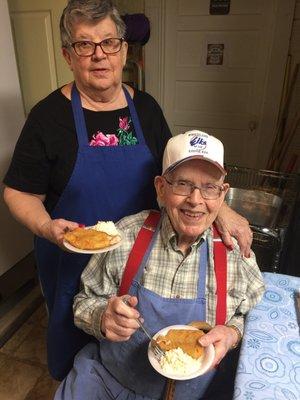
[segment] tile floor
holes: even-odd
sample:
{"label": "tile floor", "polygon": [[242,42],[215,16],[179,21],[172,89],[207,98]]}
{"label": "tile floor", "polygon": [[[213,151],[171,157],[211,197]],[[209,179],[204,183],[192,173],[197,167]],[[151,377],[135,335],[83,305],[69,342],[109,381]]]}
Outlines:
{"label": "tile floor", "polygon": [[56,389],[60,383],[51,378],[47,371],[46,360],[46,336],[47,316],[45,306],[43,303],[32,315],[6,343],[0,350],[0,400],[52,400]]}

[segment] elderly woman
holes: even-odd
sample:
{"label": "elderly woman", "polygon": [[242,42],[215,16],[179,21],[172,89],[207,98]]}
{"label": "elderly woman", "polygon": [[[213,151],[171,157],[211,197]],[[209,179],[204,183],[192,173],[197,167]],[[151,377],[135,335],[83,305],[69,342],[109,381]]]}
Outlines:
{"label": "elderly woman", "polygon": [[[198,378],[176,383],[174,398],[178,400],[219,399],[231,399],[233,384],[232,378],[234,367],[230,358],[225,357],[229,350],[236,348],[243,332],[244,316],[261,298],[264,288],[262,277],[253,254],[248,259],[242,256],[237,245],[229,252],[216,237],[215,243],[212,225],[224,200],[229,185],[224,183],[223,150],[222,143],[214,137],[195,130],[177,136],[169,140],[165,150],[163,164],[163,175],[155,177],[155,185],[158,198],[163,210],[160,220],[154,217],[157,213],[146,211],[127,217],[120,221],[119,227],[124,233],[125,239],[121,247],[105,255],[94,255],[82,275],[83,290],[75,297],[74,308],[75,324],[100,340],[100,346],[95,343],[87,345],[76,357],[73,369],[58,389],[55,400],[77,400],[81,399],[98,400],[145,400],[162,399],[165,391],[166,380],[152,369],[147,358],[148,339],[137,323],[136,318],[143,316],[151,335],[170,325],[187,324],[193,321],[206,321],[214,327],[200,339],[203,346],[213,343],[215,347],[215,365],[221,362],[217,377],[213,370]],[[156,232],[147,241],[140,239],[145,225]],[[145,248],[144,255],[136,253],[135,247]],[[139,255],[142,262],[138,263],[132,262]],[[225,386],[215,390],[223,379]],[[124,304],[124,295],[129,302],[129,306]]]}
{"label": "elderly woman", "polygon": [[[160,172],[162,153],[166,143],[171,135],[167,123],[159,106],[151,96],[122,84],[122,70],[126,62],[127,44],[124,39],[125,29],[123,21],[110,0],[70,0],[63,12],[60,25],[63,55],[74,75],[74,81],[56,90],[36,105],[28,117],[16,146],[12,161],[4,180],[6,186],[4,198],[12,214],[35,234],[35,250],[39,275],[49,314],[48,337],[48,359],[49,369],[54,378],[62,379],[72,365],[74,355],[90,339],[73,325],[72,304],[73,296],[77,293],[80,275],[89,258],[88,255],[66,253],[62,248],[63,236],[66,230],[76,228],[78,224],[93,225],[99,220],[116,220],[146,208],[155,208],[156,201],[152,183],[154,176]],[[249,251],[249,228],[245,220],[231,224],[232,235],[241,228],[241,244],[245,252]],[[227,223],[237,216],[225,209],[223,214],[225,239],[229,243]]]}

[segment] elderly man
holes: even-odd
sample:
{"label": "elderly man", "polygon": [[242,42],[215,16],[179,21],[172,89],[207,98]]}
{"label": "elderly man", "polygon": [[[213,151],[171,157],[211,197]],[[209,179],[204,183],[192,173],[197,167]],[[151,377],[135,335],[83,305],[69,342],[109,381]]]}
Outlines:
{"label": "elderly man", "polygon": [[[252,252],[249,259],[242,256],[237,245],[229,252],[218,238],[214,237],[213,224],[229,186],[224,180],[226,174],[223,164],[223,144],[217,139],[201,131],[193,130],[172,138],[168,141],[164,154],[162,176],[157,176],[154,183],[162,213],[145,211],[122,219],[117,226],[124,232],[124,240],[120,247],[109,253],[94,255],[82,275],[82,291],[75,297],[74,310],[76,325],[99,340],[101,345],[94,343],[87,346],[77,355],[73,369],[58,389],[55,399],[105,399],[161,399],[172,394],[175,399],[199,400],[203,398],[222,399],[230,385],[229,380],[217,393],[216,374],[226,376],[225,371],[233,370],[228,360],[239,342],[243,333],[244,316],[260,299],[264,289],[263,281]],[[175,390],[166,390],[167,381],[150,366],[147,356],[148,339],[139,328],[136,318],[142,317],[152,335],[166,326],[177,324],[187,324],[193,321],[205,321],[214,327],[199,340],[204,347],[213,342],[215,349],[214,365],[221,363],[219,369],[213,369],[200,377],[185,381],[177,381]],[[124,304],[124,295],[130,304]]]}

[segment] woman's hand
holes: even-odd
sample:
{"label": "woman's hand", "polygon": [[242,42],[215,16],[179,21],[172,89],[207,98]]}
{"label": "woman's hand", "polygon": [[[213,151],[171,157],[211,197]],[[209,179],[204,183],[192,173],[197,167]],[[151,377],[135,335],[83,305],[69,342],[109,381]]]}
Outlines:
{"label": "woman's hand", "polygon": [[[139,327],[136,319],[140,317],[139,312],[134,308],[138,302],[136,297],[128,297],[128,295],[121,297],[113,296],[108,300],[108,304],[105,311],[102,315],[101,322],[101,330],[107,339],[118,342],[128,340],[131,336]],[[125,296],[130,305],[131,306],[127,305],[122,301]]]}
{"label": "woman's hand", "polygon": [[230,349],[232,349],[239,339],[237,332],[233,329],[224,325],[218,325],[213,328],[206,334],[199,339],[200,344],[204,347],[206,347],[210,344],[213,344],[215,348],[215,357],[213,363],[212,368],[218,365],[225,356]]}
{"label": "woman's hand", "polygon": [[39,236],[40,236],[56,244],[66,250],[64,246],[63,245],[63,241],[64,235],[67,231],[72,230],[78,227],[79,225],[78,223],[70,221],[63,219],[49,219],[49,220],[43,223],[39,228]]}
{"label": "woman's hand", "polygon": [[241,252],[245,257],[250,257],[250,250],[253,238],[253,234],[250,228],[249,223],[246,219],[227,206],[224,202],[222,206],[219,211],[218,216],[215,222],[218,230],[220,234],[225,245],[230,248],[233,248],[233,243],[231,237],[232,236],[236,238],[238,242]]}

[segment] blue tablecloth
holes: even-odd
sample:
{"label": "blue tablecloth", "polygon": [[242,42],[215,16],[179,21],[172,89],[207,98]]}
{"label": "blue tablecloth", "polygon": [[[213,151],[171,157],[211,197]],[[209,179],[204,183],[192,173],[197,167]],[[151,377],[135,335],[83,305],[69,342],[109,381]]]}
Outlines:
{"label": "blue tablecloth", "polygon": [[237,371],[235,383],[234,399],[249,400],[300,400],[300,347],[299,324],[299,315],[296,310],[296,299],[300,289],[300,278],[281,274],[263,273],[266,286],[266,290],[262,300],[254,309],[249,312],[246,322],[244,336]]}

